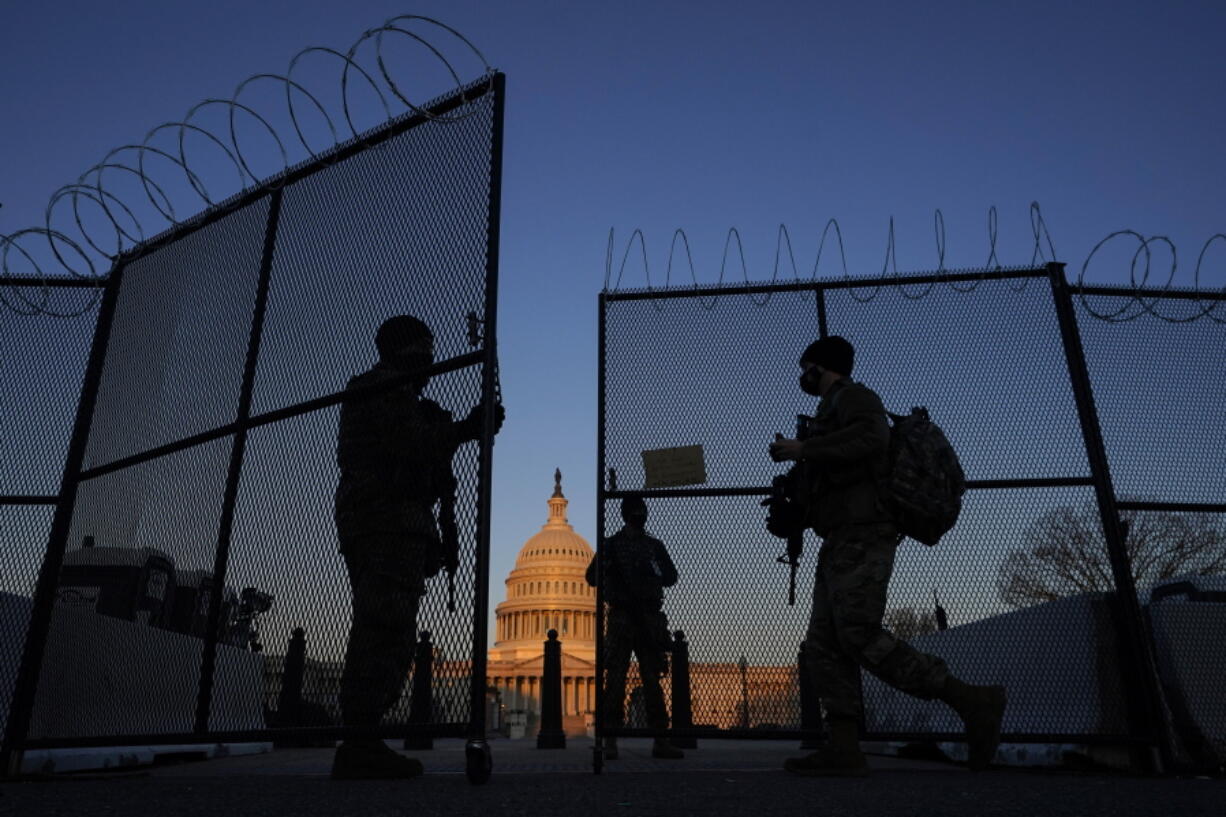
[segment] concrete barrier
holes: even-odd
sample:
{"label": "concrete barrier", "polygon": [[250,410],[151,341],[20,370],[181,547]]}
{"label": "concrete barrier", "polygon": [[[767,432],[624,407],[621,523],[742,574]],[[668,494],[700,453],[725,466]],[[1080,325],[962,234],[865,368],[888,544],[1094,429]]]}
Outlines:
{"label": "concrete barrier", "polygon": [[[1016,733],[1127,734],[1128,728],[1115,634],[1106,595],[1096,593],[1071,597],[914,638],[911,642],[917,649],[942,657],[957,676],[971,683],[1006,685],[1009,699],[1002,730]],[[866,727],[869,731],[962,732],[962,723],[949,707],[937,701],[922,701],[897,691],[865,672],[864,685]]]}
{"label": "concrete barrier", "polygon": [[[47,641],[29,737],[39,739],[185,733],[193,729],[203,646],[202,639],[104,615],[58,606],[54,611]],[[216,676],[209,727],[214,730],[263,729],[264,690],[263,655],[218,644]],[[6,722],[32,604],[29,598],[0,593],[0,725]]]}

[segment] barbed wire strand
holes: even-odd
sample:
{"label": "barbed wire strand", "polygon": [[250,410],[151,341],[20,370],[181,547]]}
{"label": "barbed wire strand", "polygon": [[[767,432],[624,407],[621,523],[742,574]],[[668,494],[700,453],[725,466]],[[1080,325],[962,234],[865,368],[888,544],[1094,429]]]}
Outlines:
{"label": "barbed wire strand", "polygon": [[[1073,287],[1085,312],[1097,319],[1112,322],[1129,321],[1146,314],[1168,323],[1187,323],[1201,319],[1226,323],[1226,316],[1217,315],[1222,299],[1202,297],[1201,278],[1210,249],[1219,240],[1226,246],[1226,233],[1215,234],[1202,246],[1192,275],[1197,311],[1179,316],[1162,312],[1159,305],[1168,302],[1178,267],[1176,246],[1166,235],[1146,238],[1130,229],[1114,232],[1098,243],[1086,258]],[[1088,282],[1091,263],[1106,244],[1122,236],[1130,236],[1139,242],[1131,261],[1129,283],[1134,292],[1119,309],[1105,310],[1094,304],[1108,295],[1090,292],[1094,289]],[[670,286],[672,269],[679,239],[689,265],[691,281],[703,309],[714,310],[726,277],[729,251],[735,246],[745,283],[752,284],[739,229],[732,227],[726,233],[717,282],[701,286],[697,274],[688,237],[680,227],[674,232],[666,267],[665,290]],[[888,224],[886,248],[880,277],[865,280],[864,287],[848,286],[847,294],[859,303],[870,303],[888,286],[907,299],[916,300],[929,296],[939,282],[924,283],[922,290],[912,291],[906,277],[898,271],[895,223],[892,216]],[[944,282],[945,286],[963,294],[974,291],[992,274],[1005,270],[998,256],[999,218],[995,204],[987,210],[988,256],[979,276]],[[1028,206],[1032,243],[1031,268],[1057,260],[1053,239],[1037,201]],[[633,243],[638,240],[648,291],[654,292],[643,231],[636,227],[625,252],[612,290],[610,286],[615,243],[614,229],[610,229],[604,286],[606,292],[619,291]],[[832,232],[837,242],[844,281],[853,282],[847,263],[841,228],[837,219],[830,218],[823,228],[809,282],[818,282],[821,258]],[[777,283],[785,254],[792,267],[794,281],[801,282],[787,225],[781,224],[777,232],[773,269],[768,285]],[[1156,291],[1149,289],[1155,244],[1162,244],[1170,254],[1171,266],[1164,285]],[[943,212],[936,208],[933,221],[938,274],[946,273],[947,239]],[[773,293],[769,290],[761,294],[749,293],[754,304],[764,307]],[[1022,277],[1017,284],[1010,281],[1005,285],[1014,292],[1023,292],[1031,279]],[[656,310],[663,309],[662,299],[651,299]],[[1217,294],[1226,296],[1226,286]]]}

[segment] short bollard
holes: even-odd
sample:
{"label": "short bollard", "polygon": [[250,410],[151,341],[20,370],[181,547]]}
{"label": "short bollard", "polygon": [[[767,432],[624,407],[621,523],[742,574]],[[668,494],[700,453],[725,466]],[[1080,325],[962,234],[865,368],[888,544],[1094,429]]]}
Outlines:
{"label": "short bollard", "polygon": [[[677,730],[693,729],[692,713],[692,702],[688,643],[682,630],[677,630],[674,635],[671,664],[672,716],[672,729]],[[684,749],[697,749],[697,738],[690,737],[672,737],[671,742],[674,746]]]}
{"label": "short bollard", "polygon": [[[305,629],[297,626],[293,631],[288,643],[282,674],[275,718],[270,725],[288,730],[303,725],[303,713],[302,690],[305,672]],[[291,733],[278,735],[274,740],[274,748],[285,748],[309,745],[310,741]]]}
{"label": "short bollard", "polygon": [[305,668],[305,629],[297,626],[293,631],[288,644],[278,698],[278,716],[283,725],[298,725],[302,699],[302,690]]}
{"label": "short bollard", "polygon": [[544,644],[543,676],[541,688],[541,712],[540,729],[537,739],[537,749],[562,749],[566,747],[566,738],[562,726],[562,699],[561,646],[556,629],[550,629],[547,634],[548,639]]}
{"label": "short bollard", "polygon": [[409,724],[415,731],[404,740],[404,748],[411,750],[433,750],[433,737],[425,731],[432,719],[432,698],[433,648],[430,631],[422,631],[420,640],[415,648],[412,688],[410,704]]}

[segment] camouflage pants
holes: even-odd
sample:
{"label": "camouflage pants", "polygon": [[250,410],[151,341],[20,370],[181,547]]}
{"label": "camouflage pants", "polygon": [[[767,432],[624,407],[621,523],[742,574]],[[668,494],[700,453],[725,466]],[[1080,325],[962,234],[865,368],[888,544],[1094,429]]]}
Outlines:
{"label": "camouflage pants", "polygon": [[400,535],[370,535],[344,543],[343,553],[352,589],[353,618],[346,652],[339,701],[345,726],[375,727],[399,697],[408,677],[416,642],[416,623],[420,599],[424,592],[423,563],[426,543]]}
{"label": "camouflage pants", "polygon": [[881,627],[899,534],[892,524],[846,526],[824,540],[817,567],[811,615],[803,649],[813,682],[829,718],[859,718],[861,711],[860,667],[900,690],[923,699],[935,698],[944,685],[949,669],[940,658],[919,652]]}
{"label": "camouflage pants", "polygon": [[662,730],[668,728],[668,715],[660,679],[666,667],[666,656],[635,616],[622,611],[610,610],[606,623],[606,632],[604,640],[605,694],[603,701],[602,719],[607,726],[616,727],[624,726],[627,676],[632,652],[637,656],[648,728]]}

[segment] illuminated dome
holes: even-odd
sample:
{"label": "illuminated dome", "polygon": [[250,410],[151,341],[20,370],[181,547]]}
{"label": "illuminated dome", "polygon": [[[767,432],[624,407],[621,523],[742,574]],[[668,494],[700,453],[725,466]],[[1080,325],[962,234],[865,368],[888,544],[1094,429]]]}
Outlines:
{"label": "illuminated dome", "polygon": [[555,485],[553,494],[548,501],[548,518],[544,526],[522,546],[513,569],[506,579],[507,597],[496,609],[496,639],[490,654],[490,660],[513,660],[540,655],[548,629],[556,629],[564,651],[578,657],[595,660],[595,589],[587,585],[584,574],[595,552],[567,521],[568,501],[562,493],[560,471],[555,471]]}

